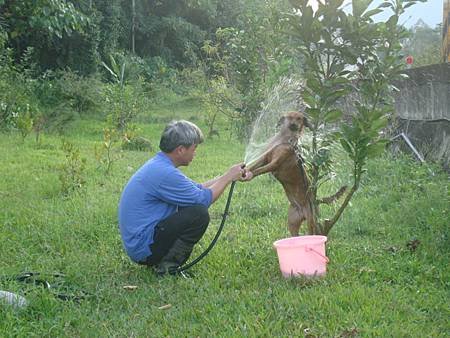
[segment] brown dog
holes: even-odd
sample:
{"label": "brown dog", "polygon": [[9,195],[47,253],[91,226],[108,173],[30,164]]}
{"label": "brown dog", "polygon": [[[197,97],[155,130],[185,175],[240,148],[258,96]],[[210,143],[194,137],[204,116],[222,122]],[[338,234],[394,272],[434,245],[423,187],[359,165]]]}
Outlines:
{"label": "brown dog", "polygon": [[[310,182],[305,170],[303,160],[300,155],[298,149],[298,142],[305,126],[310,127],[307,120],[301,112],[289,112],[282,117],[278,124],[280,128],[279,132],[270,140],[266,150],[259,158],[247,165],[254,177],[266,173],[271,172],[282,185],[290,204],[288,212],[288,224],[289,230],[292,236],[298,236],[301,224],[306,220],[308,224],[308,229],[310,234],[316,234],[316,228],[315,218],[313,213],[314,209],[310,188]],[[318,200],[319,203],[332,203],[344,193],[347,187],[343,186],[335,195]]]}
{"label": "brown dog", "polygon": [[292,236],[298,236],[300,227],[303,221],[307,220],[310,233],[314,233],[315,221],[313,215],[313,205],[311,200],[309,188],[310,183],[297,151],[298,141],[303,131],[304,127],[309,124],[303,114],[299,112],[289,112],[282,117],[278,123],[280,130],[269,143],[265,152],[257,159],[248,165],[248,169],[252,172],[254,177],[266,173],[271,172],[274,176],[282,185],[290,204],[288,212],[288,224],[289,230]]}

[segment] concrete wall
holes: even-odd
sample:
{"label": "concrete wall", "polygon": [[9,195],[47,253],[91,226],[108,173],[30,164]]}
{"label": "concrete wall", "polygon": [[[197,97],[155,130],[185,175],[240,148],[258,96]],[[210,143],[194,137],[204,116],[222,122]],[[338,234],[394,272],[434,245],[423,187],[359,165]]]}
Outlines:
{"label": "concrete wall", "polygon": [[450,63],[446,63],[410,69],[406,71],[409,78],[395,84],[400,90],[395,99],[396,110],[399,118],[414,120],[436,120],[445,119],[450,120]]}
{"label": "concrete wall", "polygon": [[414,145],[425,158],[427,160],[438,161],[443,163],[447,169],[450,165],[450,63],[446,63],[416,68],[407,70],[409,78],[395,84],[401,91],[395,96],[395,103],[397,118],[394,127],[394,133],[404,132],[411,140]]}

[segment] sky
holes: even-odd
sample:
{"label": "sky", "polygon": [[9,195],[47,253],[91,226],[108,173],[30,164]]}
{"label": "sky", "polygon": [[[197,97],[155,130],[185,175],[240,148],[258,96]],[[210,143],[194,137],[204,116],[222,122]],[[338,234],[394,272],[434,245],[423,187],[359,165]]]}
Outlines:
{"label": "sky", "polygon": [[[437,24],[442,23],[443,17],[443,0],[429,0],[424,3],[418,3],[411,7],[409,7],[401,17],[399,23],[409,28],[415,25],[419,19],[423,20],[426,24],[432,28],[435,28]],[[373,18],[378,21],[382,21],[386,20],[392,14],[389,10],[385,10],[386,13],[382,13],[375,16]],[[310,0],[309,2],[313,8],[316,8],[316,4],[318,0]],[[348,6],[345,8],[351,8],[350,4],[351,0],[344,0],[344,6]],[[375,0],[374,2],[375,6],[370,7],[377,7],[383,0]]]}
{"label": "sky", "polygon": [[[416,24],[419,19],[422,19],[426,24],[432,28],[435,28],[437,24],[442,23],[443,17],[443,0],[429,0],[424,3],[418,3],[408,8],[405,12],[400,18],[399,22],[408,28]],[[380,14],[382,15],[375,16],[374,19],[383,20],[387,19],[388,15],[384,15]]]}

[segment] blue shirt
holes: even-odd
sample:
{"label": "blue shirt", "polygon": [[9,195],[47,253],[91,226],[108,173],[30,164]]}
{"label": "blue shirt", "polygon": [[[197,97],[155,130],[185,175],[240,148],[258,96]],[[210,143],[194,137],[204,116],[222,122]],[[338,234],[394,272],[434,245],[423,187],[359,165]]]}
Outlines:
{"label": "blue shirt", "polygon": [[131,178],[125,187],[120,199],[118,211],[120,232],[125,249],[130,258],[136,262],[141,262],[151,255],[150,246],[153,242],[154,230],[157,224],[177,211],[178,206],[182,207],[201,204],[209,208],[212,202],[212,191],[191,180],[175,167],[171,159],[163,152],[159,152],[142,166]]}

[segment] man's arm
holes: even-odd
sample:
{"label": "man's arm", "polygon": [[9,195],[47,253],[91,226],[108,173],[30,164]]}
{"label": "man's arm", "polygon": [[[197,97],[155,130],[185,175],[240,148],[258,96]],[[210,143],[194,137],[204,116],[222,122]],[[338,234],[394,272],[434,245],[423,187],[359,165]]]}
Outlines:
{"label": "man's arm", "polygon": [[219,180],[220,176],[218,177],[217,177],[206,182],[200,184],[203,186],[201,187],[208,188],[210,187]]}
{"label": "man's arm", "polygon": [[237,180],[246,181],[252,179],[252,174],[246,169],[242,168],[242,164],[236,164],[229,169],[225,174],[203,184],[209,184],[209,186],[202,185],[208,188],[212,191],[212,202],[214,203],[220,196],[228,185],[230,183]]}

